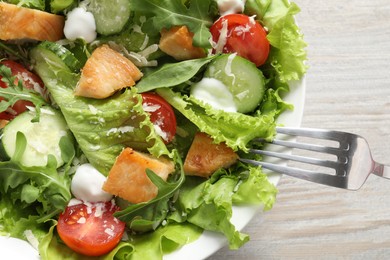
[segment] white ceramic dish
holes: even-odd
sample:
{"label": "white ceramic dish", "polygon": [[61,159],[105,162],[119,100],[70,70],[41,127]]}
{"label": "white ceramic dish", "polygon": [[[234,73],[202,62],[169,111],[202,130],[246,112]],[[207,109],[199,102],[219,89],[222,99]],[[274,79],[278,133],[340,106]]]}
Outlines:
{"label": "white ceramic dish", "polygon": [[[189,260],[195,260],[204,259],[210,256],[226,245],[227,245],[227,241],[223,235],[207,231],[202,234],[200,238],[192,243],[188,244],[179,250],[170,254],[165,256],[163,260],[180,260],[184,259]],[[286,102],[294,104],[294,111],[286,111],[279,117],[278,122],[285,126],[296,127],[300,127],[303,115],[305,96],[306,85],[305,84],[305,77],[300,81],[290,83],[290,92],[283,98]],[[257,214],[262,214],[258,211],[262,210],[257,206],[250,207],[233,207],[233,215],[231,220],[238,230],[242,230]],[[272,174],[268,178],[273,184],[277,185],[280,179],[280,175]]]}
{"label": "white ceramic dish", "polygon": [[[164,257],[164,260],[173,260],[180,259],[193,260],[205,259],[226,245],[227,242],[223,235],[212,232],[204,232],[199,239],[185,246],[179,250]],[[299,127],[301,123],[303,112],[305,96],[305,81],[304,79],[298,82],[294,82],[290,84],[290,92],[283,98],[288,102],[294,104],[295,109],[292,111],[287,111],[282,114],[278,121],[286,126]],[[0,248],[2,259],[27,260],[39,260],[39,255],[36,250],[32,247],[27,242],[17,239],[0,236]],[[232,222],[236,227],[239,230],[243,229],[251,220],[255,215],[259,214],[260,207],[235,207],[233,210]],[[279,175],[270,175],[270,181],[276,185],[279,181],[280,177]]]}

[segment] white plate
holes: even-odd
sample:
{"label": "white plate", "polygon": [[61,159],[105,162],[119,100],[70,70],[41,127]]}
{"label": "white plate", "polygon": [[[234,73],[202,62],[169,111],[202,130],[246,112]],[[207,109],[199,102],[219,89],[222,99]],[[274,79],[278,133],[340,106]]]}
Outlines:
{"label": "white plate", "polygon": [[[189,260],[194,259],[198,260],[207,258],[226,245],[227,241],[223,235],[206,231],[201,236],[198,240],[186,245],[179,250],[168,255],[164,256],[164,260],[169,260],[184,259]],[[285,101],[294,104],[294,110],[284,112],[280,117],[278,121],[286,126],[299,127],[302,119],[303,113],[305,94],[305,80],[303,80],[290,84],[290,92],[284,98]],[[36,260],[40,258],[36,250],[31,247],[27,242],[17,239],[0,236],[0,248],[2,259],[27,260]],[[259,213],[260,208],[257,206],[255,207],[234,207],[233,212],[232,222],[236,227],[239,230],[243,229],[251,220],[255,215]],[[270,181],[276,185],[279,181],[280,177],[279,175],[270,175]]]}
{"label": "white plate", "polygon": [[[179,250],[168,255],[164,255],[164,260],[180,260],[184,259],[189,260],[194,260],[205,259],[213,254],[223,247],[227,245],[227,240],[222,234],[218,234],[214,232],[205,231],[198,240],[186,245]],[[285,126],[296,127],[300,127],[303,115],[305,96],[305,91],[306,87],[305,82],[305,77],[300,81],[290,83],[290,91],[284,98],[285,101],[294,105],[294,111],[286,111],[279,117],[278,122]],[[233,207],[233,215],[231,220],[238,230],[242,230],[259,212],[261,208],[253,206],[251,207]],[[277,185],[280,179],[280,175],[274,174],[269,176],[269,180],[275,185]]]}

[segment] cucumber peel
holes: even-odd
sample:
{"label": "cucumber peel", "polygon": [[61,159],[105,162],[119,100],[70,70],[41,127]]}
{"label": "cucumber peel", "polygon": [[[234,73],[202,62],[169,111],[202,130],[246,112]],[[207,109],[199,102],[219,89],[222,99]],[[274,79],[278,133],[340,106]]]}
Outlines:
{"label": "cucumber peel", "polygon": [[[41,114],[39,122],[32,122],[32,120],[35,116],[35,112],[29,111],[23,113],[19,115],[5,126],[3,130],[0,142],[3,155],[2,157],[8,158],[12,161],[16,161],[23,165],[28,167],[39,166],[46,166],[48,162],[48,157],[53,156],[56,160],[58,168],[65,163],[63,157],[60,143],[62,138],[68,138],[72,142],[72,136],[61,113],[49,107],[41,108]],[[25,140],[25,149],[22,150],[23,154],[19,154],[21,150],[17,147],[20,142],[20,134],[22,133]]]}
{"label": "cucumber peel", "polygon": [[254,111],[255,109],[260,103],[263,98],[265,90],[265,79],[262,72],[257,68],[255,64],[246,59],[236,55],[237,54],[225,54],[218,57],[210,63],[205,72],[205,77],[214,78],[224,83],[232,94],[234,102],[237,108],[237,111],[241,113],[248,113]]}

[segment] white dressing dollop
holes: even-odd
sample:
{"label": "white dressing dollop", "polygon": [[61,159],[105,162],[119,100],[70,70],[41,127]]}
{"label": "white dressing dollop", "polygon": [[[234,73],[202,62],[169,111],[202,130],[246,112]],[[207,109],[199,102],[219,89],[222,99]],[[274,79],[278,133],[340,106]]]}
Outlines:
{"label": "white dressing dollop", "polygon": [[95,40],[97,35],[96,30],[96,25],[94,17],[92,13],[87,11],[86,9],[81,7],[77,7],[68,13],[64,28],[64,33],[65,37],[69,40],[84,39],[88,43],[89,43]]}
{"label": "white dressing dollop", "polygon": [[214,78],[203,78],[202,80],[194,84],[191,88],[191,96],[206,103],[210,105],[215,109],[222,110],[228,112],[237,112],[237,108],[234,101],[233,96],[226,85],[220,81]]}
{"label": "white dressing dollop", "polygon": [[219,12],[221,16],[229,14],[237,13],[241,13],[244,11],[245,5],[246,0],[216,0],[218,6]]}
{"label": "white dressing dollop", "polygon": [[107,178],[102,174],[90,164],[87,163],[82,165],[77,168],[76,172],[73,177],[71,184],[71,192],[76,198],[85,202],[101,202],[110,201],[114,197],[110,194],[102,190],[102,187]]}

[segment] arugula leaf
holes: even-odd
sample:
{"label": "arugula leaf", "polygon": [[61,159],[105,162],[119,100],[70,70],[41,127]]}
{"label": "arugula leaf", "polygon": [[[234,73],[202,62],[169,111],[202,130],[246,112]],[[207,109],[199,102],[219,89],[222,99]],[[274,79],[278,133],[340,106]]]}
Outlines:
{"label": "arugula leaf", "polygon": [[136,12],[150,13],[154,14],[153,20],[154,30],[160,31],[164,28],[170,28],[173,26],[179,26],[186,25],[190,31],[194,33],[194,45],[206,48],[211,46],[209,41],[211,34],[208,28],[212,25],[212,20],[210,12],[212,4],[215,4],[214,1],[208,0],[192,0],[188,7],[184,5],[182,0],[134,0],[130,2],[131,9]]}
{"label": "arugula leaf", "polygon": [[[56,163],[51,163],[54,162],[50,159],[48,165],[44,167],[25,167],[13,161],[4,162],[0,162],[0,193],[1,197],[13,198],[13,203],[17,203],[20,209],[32,207],[34,210],[29,214],[38,216],[37,222],[43,222],[48,219],[49,219],[63,210],[71,197],[70,188],[70,176],[65,173],[58,173],[56,169]],[[7,193],[7,197],[2,195]]]}
{"label": "arugula leaf", "polygon": [[[32,121],[35,122],[39,121],[40,109],[43,105],[47,104],[43,97],[38,93],[32,89],[28,89],[23,86],[23,80],[18,80],[16,76],[13,76],[12,72],[10,68],[4,65],[0,65],[0,72],[1,80],[9,87],[5,88],[0,88],[0,96],[4,98],[0,103],[0,112],[7,111],[8,107],[13,106],[16,102],[20,100],[29,101],[35,105],[36,115]],[[16,86],[15,81],[18,81]]]}

